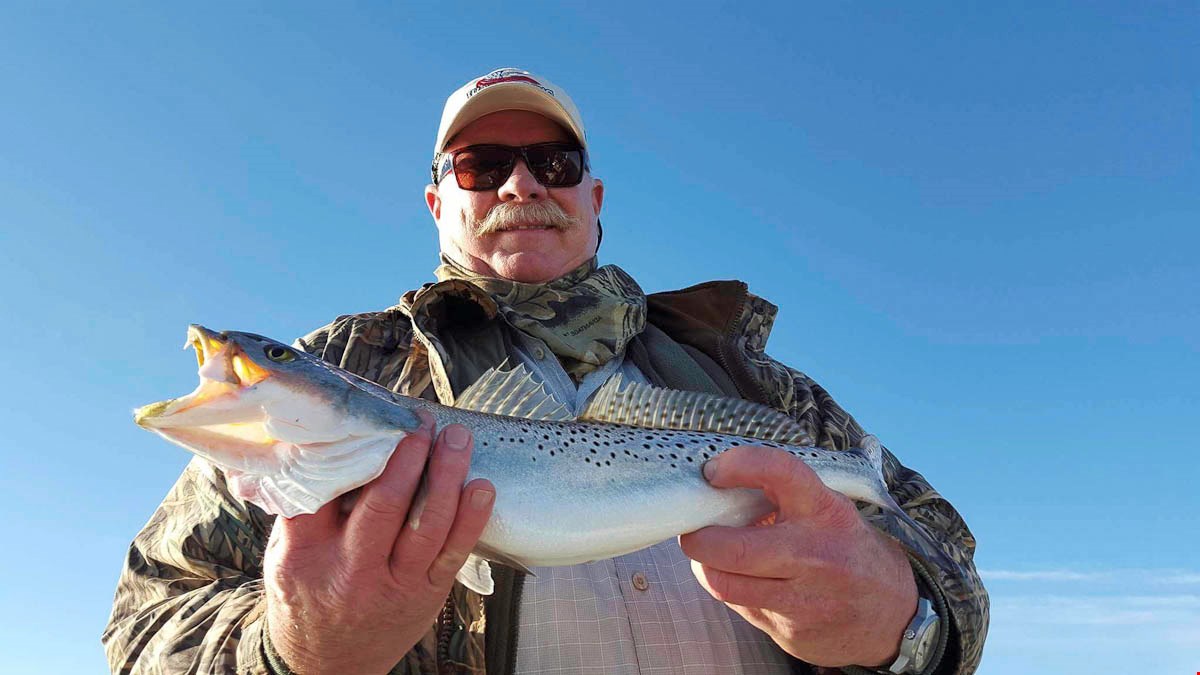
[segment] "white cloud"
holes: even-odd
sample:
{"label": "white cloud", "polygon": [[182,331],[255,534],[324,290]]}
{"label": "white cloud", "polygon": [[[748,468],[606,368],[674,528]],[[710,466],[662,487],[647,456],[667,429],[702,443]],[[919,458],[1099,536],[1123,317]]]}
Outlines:
{"label": "white cloud", "polygon": [[1200,585],[1200,573],[1190,572],[1173,572],[1164,574],[1161,578],[1156,579],[1154,583],[1184,585]]}
{"label": "white cloud", "polygon": [[1129,595],[1099,596],[1030,595],[1026,596],[1002,596],[993,600],[993,613],[1002,616],[1020,616],[1023,623],[1065,625],[1137,625],[1158,624],[1181,627],[1193,625],[1200,629],[1200,595]]}
{"label": "white cloud", "polygon": [[979,675],[1005,675],[1016,672],[1049,673],[1068,675],[1127,675],[1130,662],[1139,664],[1138,672],[1155,673],[1200,672],[1200,573],[1191,570],[1138,568],[1075,569],[1065,568],[1030,570],[994,569],[980,571],[990,592],[992,608],[989,637]]}
{"label": "white cloud", "polygon": [[1100,572],[1080,572],[1068,570],[1043,570],[1025,571],[1003,570],[979,570],[985,581],[997,580],[1008,581],[1084,581],[1107,578],[1108,573]]}
{"label": "white cloud", "polygon": [[1108,570],[1082,570],[1060,569],[1026,570],[984,569],[979,571],[985,581],[1070,582],[1101,582],[1166,585],[1200,585],[1200,572],[1175,569],[1121,568]]}

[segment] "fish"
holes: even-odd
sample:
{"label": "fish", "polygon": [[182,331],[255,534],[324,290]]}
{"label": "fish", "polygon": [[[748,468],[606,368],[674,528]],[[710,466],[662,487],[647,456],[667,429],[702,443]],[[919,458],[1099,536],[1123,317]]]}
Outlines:
{"label": "fish", "polygon": [[398,442],[421,427],[420,411],[433,415],[438,428],[457,423],[473,431],[474,446],[468,480],[484,477],[496,486],[492,516],[458,579],[479,593],[492,593],[489,560],[527,571],[530,567],[570,565],[623,555],[710,525],[743,526],[768,520],[776,508],[759,489],[711,487],[703,477],[702,464],[732,446],[755,445],[784,449],[812,468],[825,485],[849,497],[906,518],[889,493],[883,476],[882,449],[875,436],[865,436],[852,450],[834,451],[815,446],[806,430],[788,416],[761,404],[702,393],[662,389],[613,377],[596,394],[578,418],[554,400],[524,366],[491,368],[450,405],[398,394],[296,348],[253,333],[211,330],[192,324],[184,347],[195,349],[200,383],[192,393],[135,409],[134,422],[220,467],[232,493],[272,514],[290,518],[309,513],[379,476]]}

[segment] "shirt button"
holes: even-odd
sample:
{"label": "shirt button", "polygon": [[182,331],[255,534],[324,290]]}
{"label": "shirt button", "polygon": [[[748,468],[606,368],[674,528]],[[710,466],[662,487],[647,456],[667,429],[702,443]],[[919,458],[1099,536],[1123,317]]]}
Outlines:
{"label": "shirt button", "polygon": [[632,584],[635,589],[641,591],[646,591],[649,585],[648,581],[644,573],[639,571],[633,574],[632,579]]}
{"label": "shirt button", "polygon": [[534,348],[534,355],[537,360],[543,360],[545,357],[545,350],[539,346]]}

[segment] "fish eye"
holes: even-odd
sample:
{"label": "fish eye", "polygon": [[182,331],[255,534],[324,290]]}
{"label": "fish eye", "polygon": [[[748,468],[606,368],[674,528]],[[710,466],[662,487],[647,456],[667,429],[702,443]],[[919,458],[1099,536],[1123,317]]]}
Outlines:
{"label": "fish eye", "polygon": [[290,349],[277,345],[270,345],[264,348],[264,352],[269,360],[279,363],[284,363],[292,361],[296,359],[296,354]]}

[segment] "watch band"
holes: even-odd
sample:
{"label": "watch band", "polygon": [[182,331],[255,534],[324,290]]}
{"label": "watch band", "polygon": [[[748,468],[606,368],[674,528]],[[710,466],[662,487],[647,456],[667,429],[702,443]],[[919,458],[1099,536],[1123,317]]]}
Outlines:
{"label": "watch band", "polygon": [[929,600],[919,597],[917,610],[912,620],[903,633],[898,656],[886,671],[898,675],[919,673],[928,664],[930,644],[939,637],[933,632],[939,629],[940,621]]}

